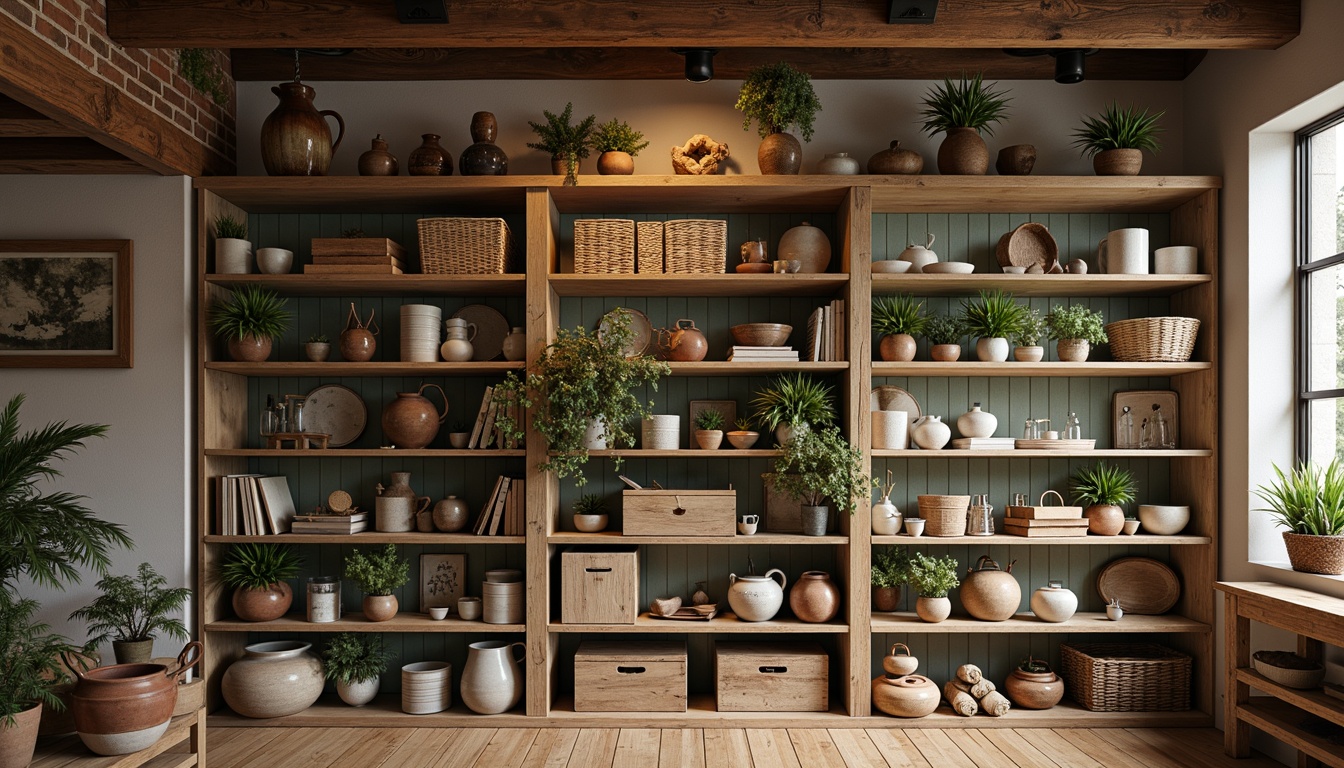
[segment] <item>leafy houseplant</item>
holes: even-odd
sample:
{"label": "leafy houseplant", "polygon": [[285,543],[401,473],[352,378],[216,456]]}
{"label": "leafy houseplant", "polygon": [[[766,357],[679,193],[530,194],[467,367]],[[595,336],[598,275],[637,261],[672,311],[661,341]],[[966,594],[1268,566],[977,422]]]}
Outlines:
{"label": "leafy houseplant", "polygon": [[700,448],[707,450],[714,450],[720,447],[723,439],[723,428],[725,424],[725,418],[719,410],[712,408],[707,408],[696,415],[695,422],[695,438]]}
{"label": "leafy houseplant", "polygon": [[596,117],[590,114],[577,125],[572,123],[573,115],[573,105],[571,101],[559,116],[543,109],[543,114],[546,120],[544,124],[529,121],[529,125],[538,137],[540,141],[527,143],[528,147],[547,152],[552,156],[553,173],[560,173],[559,168],[564,167],[565,178],[564,185],[571,186],[576,184],[579,161],[589,157]]}
{"label": "leafy houseplant", "polygon": [[754,121],[763,140],[758,151],[758,161],[762,174],[797,174],[801,165],[802,148],[796,137],[786,131],[796,125],[804,141],[811,142],[816,114],[822,109],[808,75],[785,62],[758,67],[750,72],[741,87],[735,107],[744,114],[743,129],[749,131]]}
{"label": "leafy houseplant", "polygon": [[928,320],[923,311],[924,305],[909,294],[877,297],[872,300],[872,328],[880,334],[879,351],[882,360],[907,362],[914,359],[916,352],[915,336],[923,330]]}
{"label": "leafy houseplant", "polygon": [[283,616],[292,604],[293,592],[286,580],[296,577],[302,560],[292,549],[284,545],[247,543],[232,546],[220,568],[220,580],[223,585],[235,589],[231,603],[235,612],[243,621],[270,621]]}
{"label": "leafy houseplant", "polygon": [[931,135],[941,132],[947,134],[938,152],[938,172],[947,175],[984,175],[988,168],[988,150],[980,134],[993,135],[993,125],[1005,119],[1010,98],[1004,92],[984,83],[982,74],[977,74],[972,78],[962,77],[958,83],[946,78],[943,85],[935,85],[926,95],[923,101],[925,107],[922,111],[923,130]]}
{"label": "leafy houseplant", "polygon": [[27,765],[34,753],[42,704],[61,710],[64,704],[50,691],[51,681],[60,679],[62,672],[59,658],[62,653],[73,649],[62,637],[49,633],[49,626],[36,620],[39,603],[30,599],[21,599],[7,591],[0,589],[0,759],[11,760],[10,765]]}
{"label": "leafy houseplant", "polygon": [[777,440],[782,443],[786,441],[789,434],[801,430],[806,426],[819,426],[830,422],[834,417],[834,408],[831,395],[832,387],[821,383],[804,373],[779,375],[753,399],[752,405],[755,410],[754,418],[757,423],[775,430]]}
{"label": "leafy houseplant", "polygon": [[909,564],[909,580],[918,592],[916,612],[925,622],[936,623],[943,621],[950,615],[951,607],[948,593],[959,586],[958,563],[954,557],[931,558],[921,553],[915,553]]}
{"label": "leafy houseplant", "polygon": [[1123,528],[1125,516],[1120,505],[1133,501],[1137,484],[1130,471],[1101,462],[1094,466],[1080,468],[1073,476],[1071,486],[1076,503],[1087,504],[1084,515],[1089,521],[1089,532],[1099,535],[1113,536],[1119,534]]}
{"label": "leafy houseplant", "polygon": [[281,337],[286,332],[291,315],[285,310],[286,302],[272,290],[254,286],[244,286],[223,302],[213,306],[210,318],[210,324],[215,333],[226,340],[231,357],[238,361],[260,362],[266,360],[270,354],[273,340]]}
{"label": "leafy houseplant", "polygon": [[1012,340],[1016,346],[1014,353],[1015,359],[1022,362],[1038,362],[1044,357],[1044,348],[1040,346],[1040,340],[1045,336],[1047,329],[1045,318],[1041,314],[1039,310],[1030,309],[1025,312]]}
{"label": "leafy houseplant", "polygon": [[597,494],[585,494],[578,497],[572,505],[575,527],[582,532],[597,532],[605,529],[608,523],[608,507],[603,497]]}
{"label": "leafy houseplant", "polygon": [[344,577],[357,583],[365,594],[363,608],[366,618],[372,622],[386,621],[396,616],[399,602],[392,592],[409,582],[409,564],[398,556],[395,544],[388,543],[381,554],[375,552],[367,556],[354,549],[345,559]]}
{"label": "leafy houseplant", "polygon": [[110,575],[104,577],[96,584],[101,594],[93,603],[72,613],[69,619],[89,622],[89,648],[111,640],[117,663],[147,663],[152,657],[154,635],[159,632],[184,641],[189,636],[181,619],[169,617],[170,613],[182,610],[191,595],[190,588],[167,588],[167,580],[148,563],[141,563],[136,576]]}
{"label": "leafy houseplant", "polygon": [[591,147],[600,153],[597,164],[599,174],[608,175],[629,175],[633,173],[634,167],[633,157],[648,146],[649,142],[644,140],[644,134],[631,128],[627,123],[614,119],[598,125],[592,135]]}
{"label": "leafy houseplant", "polygon": [[1275,464],[1276,481],[1268,486],[1261,486],[1254,492],[1268,505],[1255,511],[1269,511],[1275,522],[1287,529],[1282,533],[1293,570],[1334,575],[1344,574],[1344,466],[1336,459],[1323,469],[1313,464],[1300,464],[1286,473]]}
{"label": "leafy houseplant", "polygon": [[759,440],[760,434],[752,429],[753,425],[750,418],[743,416],[736,419],[734,423],[735,429],[726,433],[726,437],[732,446],[737,449],[750,449]]}
{"label": "leafy houseplant", "polygon": [[910,579],[910,560],[905,550],[893,547],[887,547],[874,552],[871,568],[871,579],[873,606],[875,610],[887,612],[896,610],[900,602],[902,585]]}
{"label": "leafy houseplant", "polygon": [[229,96],[224,73],[214,50],[201,48],[179,49],[177,59],[178,71],[182,78],[200,92],[209,96],[214,103],[221,108],[227,108]]}
{"label": "leafy houseplant", "polygon": [[1143,149],[1155,153],[1161,149],[1156,136],[1163,130],[1157,123],[1165,112],[1149,113],[1146,109],[1141,112],[1132,106],[1123,108],[1113,101],[1099,116],[1082,118],[1082,127],[1074,132],[1074,145],[1080,148],[1082,155],[1093,158],[1094,170],[1097,175],[1137,175],[1141,169]]}
{"label": "leafy houseplant", "polygon": [[960,341],[966,334],[966,328],[960,318],[951,316],[937,315],[929,318],[923,327],[923,335],[930,345],[930,356],[933,360],[943,362],[953,362],[960,358],[961,350]]}
{"label": "leafy houseplant", "polygon": [[839,513],[854,513],[859,498],[867,498],[873,486],[872,480],[863,472],[860,452],[849,445],[836,426],[795,431],[774,463],[774,484],[777,489],[803,502],[803,533],[811,535],[825,535],[828,512],[823,502],[828,498]]}
{"label": "leafy houseplant", "polygon": [[991,292],[981,290],[977,299],[961,301],[963,323],[969,334],[979,337],[977,343],[977,358],[982,361],[1006,362],[1008,354],[1008,338],[1016,334],[1027,312],[1025,307],[1017,302],[1011,295],[999,290]]}
{"label": "leafy houseplant", "polygon": [[252,244],[247,240],[248,232],[246,220],[223,214],[214,219],[214,271],[219,274],[245,274],[251,272],[252,258]]}
{"label": "leafy houseplant", "polygon": [[360,636],[353,633],[343,633],[331,638],[322,653],[325,678],[335,681],[338,694],[343,701],[352,706],[362,706],[372,700],[378,692],[380,675],[385,671],[393,654],[384,648],[381,637],[377,635]]}
{"label": "leafy houseplant", "polygon": [[1104,326],[1104,320],[1101,312],[1095,312],[1082,305],[1061,306],[1055,305],[1048,313],[1045,320],[1050,339],[1057,340],[1057,354],[1061,361],[1072,362],[1086,362],[1092,344],[1105,343],[1108,339]]}

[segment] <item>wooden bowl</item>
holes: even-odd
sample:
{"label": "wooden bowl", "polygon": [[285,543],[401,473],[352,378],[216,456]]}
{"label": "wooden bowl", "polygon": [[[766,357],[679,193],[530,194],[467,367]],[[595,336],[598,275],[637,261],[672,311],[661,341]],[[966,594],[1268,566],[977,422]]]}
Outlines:
{"label": "wooden bowl", "polygon": [[770,323],[750,323],[733,326],[730,330],[735,343],[742,346],[755,346],[780,347],[786,344],[792,331],[792,326],[784,324]]}

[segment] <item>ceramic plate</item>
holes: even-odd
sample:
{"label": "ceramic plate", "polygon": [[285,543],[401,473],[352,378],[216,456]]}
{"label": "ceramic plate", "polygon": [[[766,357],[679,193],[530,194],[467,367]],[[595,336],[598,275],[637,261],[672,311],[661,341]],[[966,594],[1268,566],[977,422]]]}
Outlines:
{"label": "ceramic plate", "polygon": [[[1179,579],[1171,568],[1157,560],[1144,557],[1124,557],[1108,563],[1098,574],[1096,586],[1099,595],[1107,604],[1114,598],[1119,598],[1121,608],[1127,613],[1146,615],[1161,615],[1172,609],[1180,597],[1181,591]],[[1123,540],[1122,536],[1111,538]]]}
{"label": "ceramic plate", "polygon": [[319,386],[308,393],[304,411],[306,431],[330,434],[329,446],[334,448],[347,445],[358,439],[366,427],[368,411],[363,399],[354,391],[342,385],[329,384]]}
{"label": "ceramic plate", "polygon": [[608,320],[615,312],[622,310],[629,313],[631,317],[630,326],[633,333],[630,343],[625,347],[625,353],[628,358],[647,353],[653,338],[653,331],[651,323],[645,314],[641,311],[623,307],[615,309],[603,316],[599,323],[597,332],[599,338],[603,338],[606,332]]}
{"label": "ceramic plate", "polygon": [[501,356],[504,341],[510,331],[510,326],[504,315],[494,308],[485,305],[473,304],[462,307],[451,316],[464,319],[476,325],[477,333],[472,343],[474,348],[472,361],[489,361]]}
{"label": "ceramic plate", "polygon": [[870,396],[870,410],[904,411],[910,414],[910,420],[911,424],[922,415],[920,407],[916,399],[907,391],[899,387],[888,385],[881,385],[872,389]]}

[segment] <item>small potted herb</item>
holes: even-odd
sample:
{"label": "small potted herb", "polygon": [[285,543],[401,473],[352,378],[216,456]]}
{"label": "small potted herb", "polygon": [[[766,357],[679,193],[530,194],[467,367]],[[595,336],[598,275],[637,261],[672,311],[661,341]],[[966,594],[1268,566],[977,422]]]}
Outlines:
{"label": "small potted herb", "polygon": [[588,533],[595,533],[603,530],[607,527],[609,520],[608,508],[604,499],[596,494],[583,494],[572,505],[574,525],[577,531]]}
{"label": "small potted herb", "polygon": [[551,155],[552,173],[557,175],[564,174],[566,187],[576,185],[580,161],[589,157],[595,121],[595,115],[589,115],[576,125],[572,123],[573,115],[573,103],[567,103],[566,109],[558,116],[544,109],[543,114],[546,120],[544,124],[529,121],[529,125],[538,137],[540,141],[527,143],[528,147],[546,152]]}
{"label": "small potted herb", "polygon": [[325,362],[330,358],[331,346],[328,337],[324,334],[314,334],[310,336],[305,344],[305,355],[309,361],[318,363]]}
{"label": "small potted herb", "polygon": [[592,135],[592,148],[600,153],[597,160],[598,173],[602,175],[632,175],[634,170],[633,157],[648,146],[649,142],[644,140],[644,134],[631,128],[627,123],[614,119],[598,125]]}
{"label": "small potted herb", "polygon": [[463,449],[467,448],[471,434],[467,423],[463,421],[455,421],[450,425],[449,437],[449,441],[452,448],[457,449]]}
{"label": "small potted herb", "polygon": [[916,603],[916,612],[922,620],[932,623],[941,622],[951,615],[951,602],[948,596],[949,592],[959,586],[958,563],[954,557],[931,558],[921,553],[915,553],[909,564],[909,580],[919,594]]}
{"label": "small potted herb", "polygon": [[781,444],[786,443],[794,432],[831,422],[834,417],[834,407],[831,394],[833,387],[821,383],[804,373],[779,375],[753,399],[752,405],[755,410],[753,418],[757,424],[774,430],[776,439]]}
{"label": "small potted herb", "polygon": [[214,220],[215,274],[247,274],[251,272],[252,244],[247,240],[248,232],[246,220],[223,213]]}
{"label": "small potted herb", "polygon": [[277,619],[286,614],[292,604],[293,592],[287,580],[296,576],[302,560],[290,547],[277,544],[255,544],[249,543],[232,546],[221,565],[220,578],[224,586],[233,588],[232,607],[241,620],[259,622]]}
{"label": "small potted herb", "polygon": [[233,293],[229,298],[213,307],[210,318],[210,325],[217,335],[225,338],[230,356],[236,361],[253,362],[264,362],[271,353],[273,340],[280,338],[287,331],[290,314],[285,310],[286,302],[271,290],[254,286],[244,286]]}
{"label": "small potted herb", "polygon": [[932,360],[942,362],[956,362],[961,354],[960,340],[966,335],[966,330],[960,318],[951,316],[937,315],[929,318],[923,329],[923,335],[930,345],[929,353]]}
{"label": "small potted herb", "polygon": [[1088,531],[1097,535],[1112,536],[1120,534],[1124,527],[1125,515],[1121,505],[1133,501],[1137,484],[1131,472],[1119,467],[1100,462],[1093,467],[1082,467],[1074,474],[1071,483],[1075,503],[1086,504],[1083,516],[1089,520]]}
{"label": "small potted herb", "polygon": [[381,637],[375,634],[361,636],[353,633],[342,633],[330,639],[322,653],[326,678],[335,682],[338,695],[346,704],[355,707],[363,706],[373,700],[379,691],[380,675],[385,671],[392,654],[384,648]]}
{"label": "small potted herb", "polygon": [[773,65],[765,65],[752,70],[742,84],[735,108],[744,113],[743,130],[749,130],[754,121],[763,140],[758,149],[758,162],[761,173],[767,175],[789,175],[799,173],[802,159],[802,148],[797,138],[786,131],[796,125],[804,141],[811,142],[816,114],[823,109],[808,76],[784,61]]}
{"label": "small potted herb", "polygon": [[696,414],[694,436],[698,446],[705,450],[715,450],[719,448],[723,440],[724,434],[725,418],[719,410],[712,408],[707,408]]}
{"label": "small potted herb", "polygon": [[1050,310],[1045,319],[1050,339],[1057,340],[1057,355],[1062,362],[1086,362],[1092,345],[1103,343],[1109,340],[1104,327],[1104,318],[1100,312],[1094,312],[1084,305],[1056,306]]}
{"label": "small potted herb", "polygon": [[1021,322],[1013,335],[1012,340],[1016,346],[1014,350],[1014,359],[1020,362],[1040,362],[1044,356],[1044,347],[1040,345],[1040,340],[1045,336],[1047,329],[1046,322],[1038,309],[1028,309],[1022,318]]}
{"label": "small potted herb", "polygon": [[117,664],[148,663],[153,655],[154,635],[159,632],[185,641],[189,636],[182,621],[168,614],[182,610],[191,594],[189,588],[168,588],[166,580],[148,563],[141,563],[136,576],[107,575],[100,579],[96,586],[102,594],[91,604],[72,613],[69,620],[88,621],[90,635],[86,649],[90,650],[110,639]]}
{"label": "small potted herb", "polygon": [[1276,483],[1258,488],[1255,492],[1268,506],[1257,511],[1270,512],[1275,522],[1285,528],[1282,534],[1291,566],[1296,571],[1334,575],[1344,574],[1344,467],[1336,459],[1323,469],[1313,464],[1301,464],[1287,473],[1275,466]]}
{"label": "small potted herb", "polygon": [[946,78],[943,85],[935,85],[924,97],[923,130],[931,135],[941,132],[947,134],[938,151],[937,164],[940,173],[946,175],[984,175],[988,170],[989,153],[981,134],[993,135],[993,125],[1005,119],[1010,98],[1004,92],[984,83],[982,74],[977,74],[972,78],[962,77],[958,83]]}
{"label": "small potted herb", "polygon": [[991,292],[981,290],[977,299],[962,299],[962,320],[968,334],[978,337],[976,347],[977,359],[981,361],[1003,362],[1007,360],[1009,351],[1008,338],[1014,336],[1027,312],[1025,307],[1017,302],[1011,295],[999,290]]}
{"label": "small potted herb", "polygon": [[743,450],[752,448],[759,439],[760,433],[752,429],[752,423],[749,417],[738,417],[734,423],[735,429],[726,433],[727,440],[734,448]]}
{"label": "small potted herb", "polygon": [[891,612],[897,610],[901,599],[902,586],[910,577],[910,560],[903,548],[887,547],[875,550],[871,566],[872,603],[874,611]]}
{"label": "small potted herb", "polygon": [[860,452],[849,445],[836,426],[828,426],[796,431],[783,446],[781,454],[774,464],[774,482],[776,489],[802,502],[802,530],[805,535],[820,536],[826,533],[829,511],[825,503],[828,498],[838,513],[854,513],[859,498],[867,498],[873,486],[872,480],[863,472]]}
{"label": "small potted herb", "polygon": [[880,335],[879,352],[882,361],[908,362],[914,359],[917,347],[915,336],[923,331],[927,320],[923,311],[924,305],[909,294],[877,297],[872,300],[872,329]]}
{"label": "small potted herb", "polygon": [[50,633],[50,627],[36,619],[39,603],[30,599],[20,599],[7,588],[0,588],[0,673],[0,761],[16,766],[27,766],[33,756],[44,704],[59,711],[64,707],[51,690],[54,680],[59,680],[65,672],[59,660],[63,652],[74,650],[64,638]]}
{"label": "small potted herb", "polygon": [[398,556],[395,544],[388,543],[381,554],[375,552],[367,556],[360,553],[358,549],[352,550],[345,560],[344,577],[358,584],[365,596],[362,605],[365,616],[371,622],[389,621],[396,616],[398,609],[398,599],[392,592],[409,582],[409,564]]}
{"label": "small potted herb", "polygon": [[1092,158],[1096,175],[1138,175],[1141,169],[1144,149],[1156,154],[1161,148],[1156,136],[1163,130],[1157,123],[1165,112],[1149,113],[1146,109],[1140,112],[1132,106],[1123,108],[1113,101],[1099,116],[1083,118],[1082,127],[1074,132],[1074,145],[1080,148],[1083,155]]}

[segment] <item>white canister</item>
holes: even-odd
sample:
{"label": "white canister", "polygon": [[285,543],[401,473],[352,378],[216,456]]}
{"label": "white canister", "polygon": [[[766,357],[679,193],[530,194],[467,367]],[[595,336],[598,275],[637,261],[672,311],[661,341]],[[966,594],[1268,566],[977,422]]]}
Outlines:
{"label": "white canister", "polygon": [[680,415],[654,415],[642,421],[641,447],[650,450],[675,450],[679,448],[680,438]]}
{"label": "white canister", "polygon": [[1047,585],[1034,591],[1030,600],[1030,605],[1033,613],[1040,619],[1047,622],[1057,623],[1066,621],[1074,615],[1078,606],[1078,598],[1073,592],[1065,587],[1062,581],[1050,580]]}
{"label": "white canister", "polygon": [[1170,246],[1154,250],[1154,273],[1159,274],[1189,275],[1198,273],[1198,249],[1193,246]]}
{"label": "white canister", "polygon": [[1109,274],[1149,274],[1149,233],[1147,229],[1139,228],[1127,228],[1112,231],[1099,243],[1097,258],[1102,272]]}
{"label": "white canister", "polygon": [[872,449],[906,449],[909,442],[909,414],[905,411],[872,411],[871,415],[872,429]]}
{"label": "white canister", "polygon": [[215,273],[220,274],[247,274],[251,272],[252,252],[252,244],[248,240],[236,238],[216,238],[214,242],[215,246]]}
{"label": "white canister", "polygon": [[452,704],[452,666],[449,662],[429,661],[404,665],[401,670],[402,682],[402,711],[408,714],[433,714],[450,708]]}
{"label": "white canister", "polygon": [[588,450],[604,450],[608,447],[604,432],[605,428],[604,423],[599,419],[594,418],[590,420],[583,437],[584,448]]}

